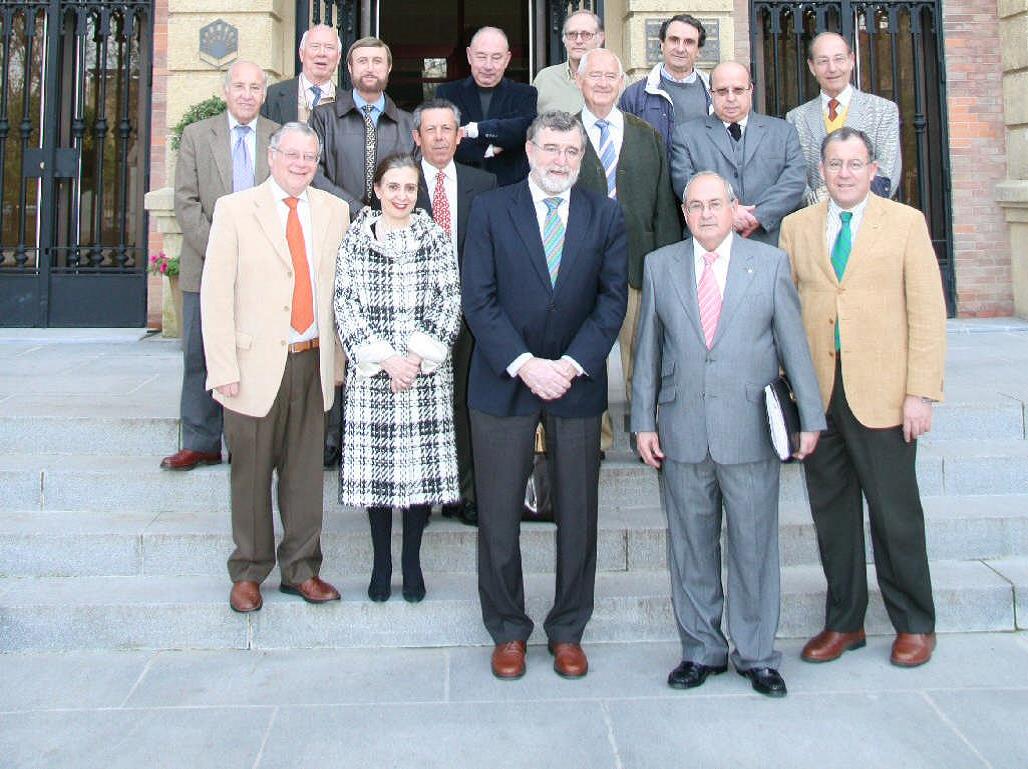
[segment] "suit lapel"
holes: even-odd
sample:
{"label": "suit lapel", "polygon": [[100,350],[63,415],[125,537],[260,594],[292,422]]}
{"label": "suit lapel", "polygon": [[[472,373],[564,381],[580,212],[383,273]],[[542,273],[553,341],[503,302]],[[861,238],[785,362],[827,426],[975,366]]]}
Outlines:
{"label": "suit lapel", "polygon": [[457,240],[460,253],[463,249],[463,242],[471,205],[476,193],[468,182],[466,173],[460,164],[455,164],[457,175]]}
{"label": "suit lapel", "polygon": [[816,99],[810,102],[810,108],[804,111],[804,119],[810,134],[815,140],[815,144],[819,147],[821,142],[826,134],[826,130],[821,109],[820,94]]}
{"label": "suit lapel", "polygon": [[[469,122],[477,122],[483,120],[484,116],[481,109],[481,103],[473,77],[467,77],[461,86],[464,93],[464,102],[465,114],[461,116],[465,121],[465,125]],[[497,95],[495,92],[493,98]]]}
{"label": "suit lapel", "polygon": [[321,275],[325,267],[325,263],[330,261],[334,264],[336,254],[328,246],[328,238],[330,213],[321,196],[309,188],[308,193],[308,199],[310,203],[313,230],[312,237],[312,243],[315,249],[314,256],[318,274]]}
{"label": "suit lapel", "polygon": [[672,275],[672,283],[680,301],[696,333],[701,344],[706,345],[699,316],[698,305],[698,296],[694,260],[694,250],[693,241],[690,237],[681,243],[681,247],[677,249],[673,258]]}
{"label": "suit lapel", "polygon": [[223,114],[213,121],[211,128],[211,134],[212,152],[216,166],[224,188],[230,194],[233,190],[233,176],[232,161],[230,151],[229,129],[227,115]]}
{"label": "suit lapel", "polygon": [[736,313],[753,279],[752,254],[736,234],[733,239],[721,311],[712,346],[716,346]]}
{"label": "suit lapel", "polygon": [[735,166],[735,154],[731,143],[732,141],[725,128],[721,120],[714,116],[708,116],[704,122],[704,126],[711,140],[718,150],[722,153],[732,166]]}
{"label": "suit lapel", "polygon": [[861,266],[866,262],[875,259],[877,253],[887,253],[889,249],[877,247],[882,233],[881,198],[873,194],[869,194],[869,198],[843,275],[842,285],[846,283],[855,269],[859,271]]}
{"label": "suit lapel", "polygon": [[[261,229],[284,263],[291,267],[292,261],[285,235],[269,184],[265,182],[257,188],[254,200],[256,210],[255,215]],[[312,242],[316,244],[320,242],[312,237]],[[315,214],[312,203],[312,219]]]}
{"label": "suit lapel", "polygon": [[579,234],[587,231],[587,227],[589,219],[589,202],[578,190],[572,189],[569,198],[569,205],[568,222],[566,228],[557,280],[554,289],[554,293],[558,292],[567,281],[565,276],[571,274],[571,270],[581,251],[582,239]]}
{"label": "suit lapel", "polygon": [[827,201],[823,201],[816,206],[817,213],[813,220],[813,229],[808,230],[808,236],[814,239],[813,245],[807,249],[803,249],[802,253],[810,253],[816,259],[818,268],[823,272],[830,283],[838,285],[838,280],[830,260],[830,252],[828,248],[826,237],[827,217],[828,205]]}
{"label": "suit lapel", "polygon": [[255,169],[256,174],[255,181],[258,184],[262,183],[270,174],[267,156],[267,151],[270,144],[270,139],[275,130],[271,124],[263,118],[259,118],[257,126],[256,158]]}
{"label": "suit lapel", "polygon": [[866,125],[865,114],[866,101],[863,93],[853,88],[849,104],[846,115],[846,124],[855,127],[860,127]]}
{"label": "suit lapel", "polygon": [[765,137],[767,132],[767,125],[762,116],[755,114],[751,112],[749,118],[743,141],[744,151],[744,157],[743,166],[748,166]]}
{"label": "suit lapel", "polygon": [[529,261],[548,291],[552,292],[553,288],[546,263],[544,249],[538,224],[538,220],[527,181],[519,183],[517,198],[509,213],[515,228],[526,247]]}
{"label": "suit lapel", "polygon": [[431,197],[427,185],[427,180],[422,177],[419,180],[418,197],[416,205],[424,210],[432,217],[432,204]]}

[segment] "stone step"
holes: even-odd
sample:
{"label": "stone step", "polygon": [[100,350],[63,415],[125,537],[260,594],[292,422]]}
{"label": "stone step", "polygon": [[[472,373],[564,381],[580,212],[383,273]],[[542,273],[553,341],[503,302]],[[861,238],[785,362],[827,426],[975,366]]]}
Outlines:
{"label": "stone step", "polygon": [[[173,452],[178,445],[179,425],[177,414],[164,403],[147,408],[120,409],[114,406],[69,411],[65,406],[60,417],[47,413],[6,413],[0,409],[0,454],[66,454],[100,455],[107,453],[159,457]],[[1026,436],[1024,405],[1017,398],[995,395],[986,400],[946,403],[936,406],[932,432],[923,440],[925,444],[954,439],[994,440],[998,439],[1023,440]],[[626,433],[625,403],[612,403],[610,411],[615,431],[615,449],[627,449],[629,445]]]}
{"label": "stone step", "polygon": [[[366,580],[335,575],[329,571],[324,575],[343,591],[343,601],[312,607],[297,598],[280,594],[271,581],[264,588],[265,606],[259,613],[235,615],[227,605],[228,579],[212,577],[111,577],[0,579],[0,651],[118,649],[392,647],[474,645],[490,643],[482,624],[475,580],[471,575],[427,574],[428,598],[419,605],[408,605],[398,596],[398,575],[393,600],[375,605],[365,598]],[[1002,569],[1026,573],[1025,559],[996,564],[942,561],[932,564],[939,632],[1015,630],[1015,588]],[[676,639],[666,571],[598,575],[596,606],[585,636],[586,643]],[[823,619],[824,581],[817,566],[784,568],[780,636],[805,637],[820,630]],[[538,626],[532,641],[543,642],[541,625],[552,598],[552,576],[536,575],[526,578],[527,607]],[[891,630],[875,586],[866,625],[869,633],[887,633]]]}
{"label": "stone step", "polygon": [[[203,467],[186,473],[162,471],[153,456],[90,456],[74,454],[70,455],[0,455],[0,488],[4,488],[3,511],[47,511],[102,510],[137,512],[198,511],[227,511],[229,507],[228,466]],[[918,469],[920,488],[923,495],[1028,494],[1028,440],[1005,440],[950,440],[919,446]],[[613,451],[601,469],[600,504],[604,510],[653,504],[657,487],[656,473],[623,451]],[[783,468],[781,492],[783,503],[803,501],[806,497],[799,465],[788,465]],[[337,478],[334,472],[324,473],[324,496],[327,510],[337,508]]]}
{"label": "stone step", "polygon": [[[123,576],[143,575],[188,576],[222,576],[226,560],[233,547],[228,513],[138,512],[0,512],[0,577]],[[932,560],[975,560],[1028,556],[1028,495],[933,497],[924,497],[929,555]],[[597,568],[601,572],[645,571],[666,568],[666,520],[660,508],[655,504],[618,510],[605,509],[600,516]],[[364,511],[331,509],[326,513],[322,541],[326,566],[345,576],[362,576],[371,562],[371,545]],[[435,515],[425,534],[422,551],[425,570],[475,574],[477,567],[477,530]],[[780,545],[782,566],[815,565],[819,563],[814,529],[806,503],[789,503],[780,510]],[[522,556],[525,573],[546,573],[554,571],[554,525],[526,523],[522,528]],[[398,564],[402,527],[397,514],[394,521],[393,551]],[[865,533],[870,563],[870,535]]]}

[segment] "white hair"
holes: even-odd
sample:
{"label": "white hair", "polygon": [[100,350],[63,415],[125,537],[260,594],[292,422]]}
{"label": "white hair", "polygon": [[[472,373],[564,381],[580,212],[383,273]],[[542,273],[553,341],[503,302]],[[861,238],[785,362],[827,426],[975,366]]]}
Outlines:
{"label": "white hair", "polygon": [[595,48],[587,51],[583,54],[579,62],[578,72],[581,73],[587,71],[590,54],[599,51],[603,51],[614,57],[618,65],[618,73],[619,77],[624,77],[624,71],[622,63],[618,56],[608,49],[602,48]]}
{"label": "white hair", "polygon": [[299,46],[302,50],[306,45],[309,33],[318,30],[328,30],[334,33],[337,45],[337,46],[341,52],[341,40],[336,28],[326,24],[319,24],[309,27],[303,34]]}

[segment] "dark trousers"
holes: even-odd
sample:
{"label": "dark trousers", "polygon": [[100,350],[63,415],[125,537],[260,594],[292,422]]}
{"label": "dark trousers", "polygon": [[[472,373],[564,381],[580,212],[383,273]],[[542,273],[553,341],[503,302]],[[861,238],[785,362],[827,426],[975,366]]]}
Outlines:
{"label": "dark trousers", "polygon": [[474,346],[474,337],[463,319],[460,330],[452,350],[454,385],[454,421],[456,449],[461,499],[468,504],[476,504],[474,465],[473,460],[473,442],[468,405],[468,381],[471,359]]}
{"label": "dark trousers", "polygon": [[223,424],[222,408],[206,388],[207,371],[201,326],[200,296],[198,292],[183,291],[183,321],[182,326],[183,372],[180,406],[182,449],[211,453],[221,451]]}
{"label": "dark trousers", "polygon": [[862,628],[868,600],[862,496],[867,498],[873,551],[879,586],[892,624],[898,632],[919,633],[935,632],[935,613],[926,548],[924,518],[915,471],[916,442],[905,443],[901,426],[875,430],[861,425],[848,406],[841,373],[841,363],[837,360],[833,390],[826,416],[828,425],[813,454],[804,461],[806,482],[827,584],[825,627],[833,631],[852,632]]}
{"label": "dark trousers", "polygon": [[332,407],[325,414],[325,426],[324,445],[339,448],[341,445],[342,429],[342,410],[343,390],[343,386],[335,386],[335,394]]}
{"label": "dark trousers", "polygon": [[315,349],[288,356],[279,391],[268,414],[263,417],[252,417],[225,409],[225,431],[233,452],[230,474],[233,537],[236,547],[228,562],[228,571],[233,582],[244,580],[263,582],[276,563],[271,491],[273,471],[278,475],[277,496],[284,534],[278,549],[278,561],[283,583],[294,585],[318,575],[322,561],[320,541],[323,513],[323,434],[325,414],[321,387],[319,351]]}
{"label": "dark trousers", "polygon": [[471,409],[470,414],[475,453],[477,499],[479,512],[478,553],[479,591],[484,623],[495,643],[529,639],[534,624],[525,612],[524,592],[519,535],[525,488],[532,466],[536,425],[544,421],[556,526],[556,586],[554,604],[544,622],[545,633],[551,642],[579,642],[593,609],[596,562],[600,417],[562,418],[543,413],[511,417],[498,417]]}

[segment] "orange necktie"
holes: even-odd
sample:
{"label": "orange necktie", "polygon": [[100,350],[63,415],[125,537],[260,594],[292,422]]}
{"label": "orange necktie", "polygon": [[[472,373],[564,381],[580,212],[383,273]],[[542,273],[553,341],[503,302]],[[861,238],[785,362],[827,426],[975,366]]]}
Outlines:
{"label": "orange necktie", "polygon": [[832,98],[827,102],[828,110],[828,117],[829,121],[834,122],[838,116],[838,108],[840,103],[836,98]]}
{"label": "orange necktie", "polygon": [[291,327],[300,334],[313,324],[313,300],[309,270],[303,233],[296,208],[299,201],[296,197],[288,197],[283,200],[289,209],[286,227],[286,237],[292,260],[295,279],[292,302]]}

